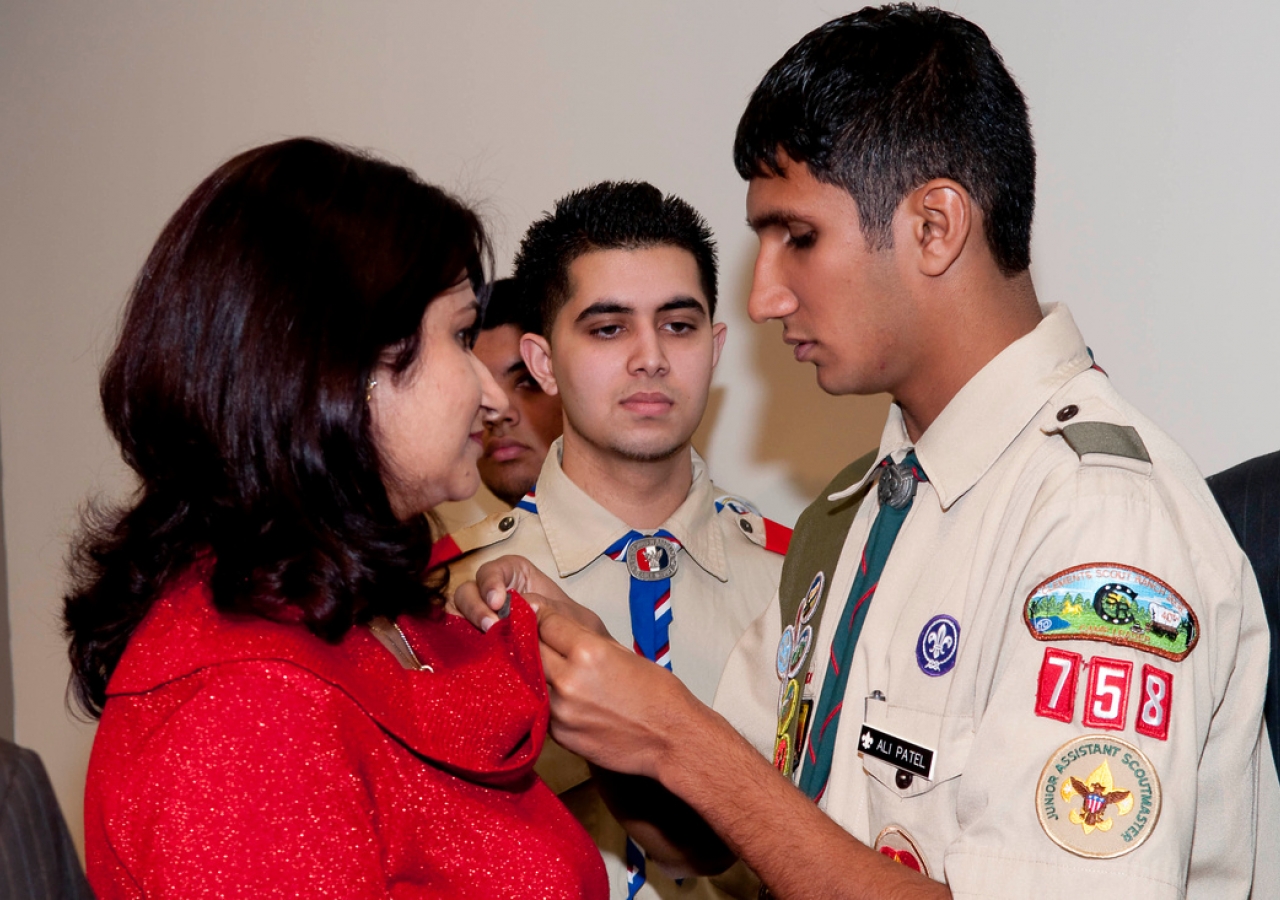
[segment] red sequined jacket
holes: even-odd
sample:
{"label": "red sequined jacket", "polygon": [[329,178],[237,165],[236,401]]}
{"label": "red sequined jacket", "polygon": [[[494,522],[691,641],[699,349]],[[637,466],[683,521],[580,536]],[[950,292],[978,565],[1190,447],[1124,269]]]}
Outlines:
{"label": "red sequined jacket", "polygon": [[218,613],[198,567],[164,594],[135,633],[111,680],[90,762],[85,807],[87,869],[98,898],[304,897],[381,898],[607,898],[608,891],[598,850],[532,770],[541,749],[548,720],[548,699],[538,657],[535,615],[519,601],[508,618],[484,634],[450,615],[398,622],[415,652],[435,672],[406,670],[365,628],[354,628],[338,645],[329,645],[300,627]]}

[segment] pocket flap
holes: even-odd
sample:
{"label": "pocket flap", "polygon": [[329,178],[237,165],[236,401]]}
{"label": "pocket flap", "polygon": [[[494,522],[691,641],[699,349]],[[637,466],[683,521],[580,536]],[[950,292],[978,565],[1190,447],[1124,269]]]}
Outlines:
{"label": "pocket flap", "polygon": [[868,726],[901,742],[930,750],[933,754],[932,779],[916,774],[902,787],[898,772],[907,770],[858,749],[864,770],[884,786],[904,798],[927,793],[940,784],[960,775],[964,771],[973,737],[972,718],[942,715],[892,705],[884,700],[867,699],[865,721]]}

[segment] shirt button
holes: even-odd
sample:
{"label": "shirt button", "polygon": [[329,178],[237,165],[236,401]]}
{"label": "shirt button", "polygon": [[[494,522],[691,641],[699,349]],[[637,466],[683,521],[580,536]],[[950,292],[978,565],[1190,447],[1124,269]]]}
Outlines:
{"label": "shirt button", "polygon": [[895,782],[898,788],[902,790],[908,789],[913,783],[914,777],[911,773],[900,770],[896,773]]}
{"label": "shirt button", "polygon": [[509,531],[515,526],[515,519],[511,516],[506,516],[497,524],[500,531],[505,532]]}
{"label": "shirt button", "polygon": [[1059,422],[1065,422],[1075,417],[1079,411],[1078,406],[1071,404],[1059,410],[1056,417]]}
{"label": "shirt button", "polygon": [[739,520],[740,527],[744,532],[749,534],[753,532],[753,528],[750,522],[747,519],[743,518]]}

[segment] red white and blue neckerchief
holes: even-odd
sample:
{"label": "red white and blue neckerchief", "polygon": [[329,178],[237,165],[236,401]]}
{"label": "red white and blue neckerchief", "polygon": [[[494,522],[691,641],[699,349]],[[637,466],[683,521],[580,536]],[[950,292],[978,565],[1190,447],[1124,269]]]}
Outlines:
{"label": "red white and blue neckerchief", "polygon": [[536,503],[536,485],[516,504],[516,508],[522,509],[537,515],[538,510]]}
{"label": "red white and blue neckerchief", "polygon": [[[672,622],[671,581],[669,577],[649,581],[637,578],[629,574],[629,607],[634,649],[636,653],[672,671],[670,647],[670,627]],[[646,860],[643,850],[629,836],[626,842],[627,900],[633,900],[646,880]],[[662,538],[674,545],[673,552],[679,553],[682,544],[669,532],[661,529],[651,536],[632,530],[607,548],[603,553],[615,561],[626,562],[627,552],[633,542],[650,537]],[[516,504],[521,509],[537,514],[536,487]],[[640,569],[648,571],[652,566],[645,554],[639,554],[635,562]]]}
{"label": "red white and blue neckerchief", "polygon": [[[633,576],[630,579],[629,600],[634,652],[672,671],[670,647],[670,628],[672,620],[671,582],[669,577],[656,580],[642,580]],[[646,863],[644,852],[629,836],[626,843],[627,885],[627,900],[633,900],[646,880]],[[627,552],[632,542],[648,537],[633,529],[609,547],[604,553],[616,561],[626,561]],[[660,530],[652,536],[670,540],[677,553],[681,545],[669,531]],[[637,556],[637,563],[643,570],[648,564],[645,555]]]}
{"label": "red white and blue neckerchief", "polygon": [[[672,619],[671,582],[669,577],[646,581],[631,575],[629,593],[630,618],[635,652],[668,669],[672,670],[669,637]],[[650,536],[632,530],[605,550],[605,555],[616,561],[626,561],[627,552],[633,542]],[[649,561],[646,554],[640,552],[635,563],[640,569],[656,571],[656,564]],[[681,545],[668,531],[660,530],[651,536],[670,541],[677,553]]]}

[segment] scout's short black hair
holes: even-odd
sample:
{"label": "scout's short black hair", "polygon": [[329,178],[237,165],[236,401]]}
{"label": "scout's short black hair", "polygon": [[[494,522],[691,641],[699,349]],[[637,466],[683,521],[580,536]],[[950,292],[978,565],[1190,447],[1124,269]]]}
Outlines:
{"label": "scout's short black hair", "polygon": [[734,146],[735,168],[744,179],[781,175],[778,152],[807,165],[816,179],[844,188],[857,203],[863,232],[875,248],[891,246],[891,219],[904,196],[934,177],[952,178],[967,189],[983,213],[986,239],[1001,270],[1009,275],[1029,268],[1035,180],[1035,154],[1024,96],[984,32],[971,22],[942,10],[898,4],[865,8],[827,23],[802,38],[771,68],[753,94],[739,123]]}
{"label": "scout's short black hair", "polygon": [[572,262],[588,252],[611,249],[636,250],[669,245],[688,251],[695,259],[709,314],[714,317],[717,294],[717,270],[716,247],[708,224],[692,206],[674,195],[663,195],[659,189],[645,182],[616,182],[606,181],[571,193],[557,202],[554,210],[533,223],[526,232],[515,260],[515,278],[528,298],[541,305],[543,335],[549,335],[558,313],[572,294],[568,271]]}

